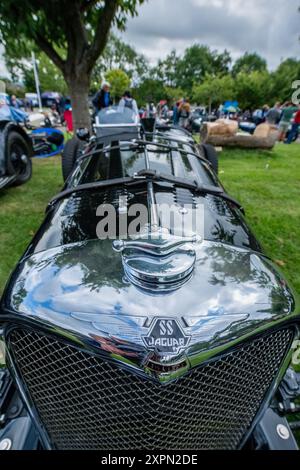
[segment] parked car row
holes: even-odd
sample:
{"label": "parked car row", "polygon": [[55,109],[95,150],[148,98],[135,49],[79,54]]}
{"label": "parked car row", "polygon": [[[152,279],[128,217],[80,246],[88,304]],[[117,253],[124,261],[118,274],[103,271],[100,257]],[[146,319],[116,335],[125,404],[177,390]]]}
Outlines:
{"label": "parked car row", "polygon": [[[16,98],[15,103],[16,107],[23,108],[39,108],[39,101],[37,93],[30,92],[32,93],[25,93],[24,98]],[[45,92],[41,94],[41,103],[44,108],[49,108],[62,99],[62,94],[55,92]],[[12,97],[6,93],[0,93],[0,100],[4,100],[8,105],[12,105]]]}
{"label": "parked car row", "polygon": [[29,115],[21,111],[7,105],[2,105],[0,109],[0,189],[23,184],[30,180],[32,175],[32,157],[41,157],[52,156],[62,152],[64,145],[64,135],[62,131],[52,127],[50,118],[41,113],[33,113]]}

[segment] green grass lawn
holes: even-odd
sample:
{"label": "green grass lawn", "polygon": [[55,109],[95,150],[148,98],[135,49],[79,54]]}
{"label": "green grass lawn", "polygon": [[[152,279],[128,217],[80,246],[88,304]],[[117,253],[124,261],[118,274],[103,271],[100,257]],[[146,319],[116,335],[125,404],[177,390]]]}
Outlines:
{"label": "green grass lawn", "polygon": [[43,219],[46,206],[51,197],[61,189],[63,183],[61,173],[60,158],[56,157],[49,159],[33,159],[33,176],[29,183],[22,186],[0,191],[0,294],[3,289],[10,273],[29,243],[36,230],[37,230]]}
{"label": "green grass lawn", "polygon": [[253,151],[227,150],[220,154],[220,179],[230,194],[237,198],[244,206],[246,210],[246,217],[266,252],[278,265],[299,294],[300,292],[300,146],[296,144],[289,145],[278,144],[272,152],[263,151],[259,152]]}

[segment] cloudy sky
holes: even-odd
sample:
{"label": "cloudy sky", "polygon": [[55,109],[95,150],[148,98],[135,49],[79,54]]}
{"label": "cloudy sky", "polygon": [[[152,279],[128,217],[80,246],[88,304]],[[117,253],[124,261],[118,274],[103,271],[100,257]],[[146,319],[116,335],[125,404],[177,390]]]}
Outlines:
{"label": "cloudy sky", "polygon": [[[300,0],[149,0],[139,8],[139,17],[129,20],[127,28],[123,38],[139,51],[143,53],[153,62],[158,58],[162,58],[174,48],[181,52],[187,47],[196,42],[206,44],[221,51],[227,48],[231,53],[234,60],[245,51],[256,51],[266,58],[271,69],[275,68],[283,58],[294,56],[300,58],[300,14],[297,10],[300,5]],[[5,71],[0,46],[0,76]]]}
{"label": "cloudy sky", "polygon": [[297,10],[300,5],[300,0],[149,0],[146,4],[139,8],[139,17],[129,20],[125,39],[152,60],[163,57],[174,48],[181,52],[190,45],[196,42],[203,43],[220,50],[227,48],[235,59],[241,54],[247,51],[256,51],[266,58],[271,68],[276,67],[282,59],[291,56],[300,58],[300,14]]}

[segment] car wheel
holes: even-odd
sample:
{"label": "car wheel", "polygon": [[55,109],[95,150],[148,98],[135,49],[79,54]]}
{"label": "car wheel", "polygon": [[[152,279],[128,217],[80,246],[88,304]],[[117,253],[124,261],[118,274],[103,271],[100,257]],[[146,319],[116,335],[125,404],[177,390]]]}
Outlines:
{"label": "car wheel", "polygon": [[218,174],[219,166],[219,158],[217,153],[215,149],[212,145],[206,144],[202,144],[201,147],[203,148],[203,152],[205,157],[210,163],[212,167],[216,174]]}
{"label": "car wheel", "polygon": [[11,131],[13,132],[9,132],[7,139],[7,168],[8,174],[12,176],[17,175],[15,180],[13,184],[15,186],[21,185],[25,183],[30,179],[32,175],[32,171],[31,150],[29,145],[22,135],[15,131]]}
{"label": "car wheel", "polygon": [[62,172],[64,181],[66,181],[73,170],[77,159],[81,150],[83,149],[84,143],[79,140],[78,138],[74,137],[72,139],[67,142],[64,148],[64,150],[62,154]]}

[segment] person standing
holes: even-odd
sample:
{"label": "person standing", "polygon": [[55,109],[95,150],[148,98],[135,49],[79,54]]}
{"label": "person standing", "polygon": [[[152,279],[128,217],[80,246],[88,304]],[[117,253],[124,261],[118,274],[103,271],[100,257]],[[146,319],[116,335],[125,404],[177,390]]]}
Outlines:
{"label": "person standing", "polygon": [[179,126],[185,128],[187,128],[188,124],[188,122],[191,112],[191,108],[190,103],[188,99],[184,100],[183,101],[179,108]]}
{"label": "person standing", "polygon": [[33,112],[34,110],[33,102],[31,98],[25,98],[25,112]]}
{"label": "person standing", "polygon": [[12,107],[18,109],[20,108],[19,102],[16,96],[14,95],[12,95],[10,101]]}
{"label": "person standing", "polygon": [[157,115],[157,109],[153,101],[152,101],[148,103],[147,104],[145,113],[145,117],[148,118],[155,119]]}
{"label": "person standing", "polygon": [[175,103],[173,109],[173,123],[176,127],[179,123],[179,113],[180,101],[179,101]]}
{"label": "person standing", "polygon": [[139,112],[136,100],[134,99],[129,91],[126,91],[120,101],[119,106],[119,107],[122,112],[125,108],[130,109],[138,116],[139,116]]}
{"label": "person standing", "polygon": [[159,118],[162,119],[168,119],[168,114],[169,108],[166,100],[162,100],[159,104]]}
{"label": "person standing", "polygon": [[298,107],[294,106],[292,102],[289,102],[284,106],[281,119],[279,125],[280,134],[279,137],[279,141],[283,142],[286,138],[287,133],[291,124],[292,119],[294,114],[298,111]]}
{"label": "person standing", "polygon": [[113,102],[111,98],[110,89],[110,85],[107,81],[102,84],[101,90],[97,92],[92,101],[93,104],[96,110],[96,112],[100,112],[103,109],[107,108],[113,104]]}
{"label": "person standing", "polygon": [[217,111],[217,118],[219,119],[223,117],[224,112],[224,108],[223,104],[220,104]]}
{"label": "person standing", "polygon": [[66,100],[65,109],[63,117],[63,119],[66,125],[68,135],[72,135],[74,129],[73,124],[73,115],[72,111],[71,102],[68,100]]}
{"label": "person standing", "polygon": [[281,105],[278,101],[268,112],[266,116],[266,122],[271,125],[277,125],[280,121],[282,113],[281,106]]}
{"label": "person standing", "polygon": [[296,113],[294,117],[294,121],[292,125],[291,131],[288,134],[287,138],[285,142],[287,144],[291,144],[297,136],[300,124],[300,107],[298,107],[298,111]]}
{"label": "person standing", "polygon": [[265,104],[267,105],[264,105],[262,109],[263,117],[263,122],[267,121],[266,120],[266,117],[270,110],[270,109],[269,105]]}

